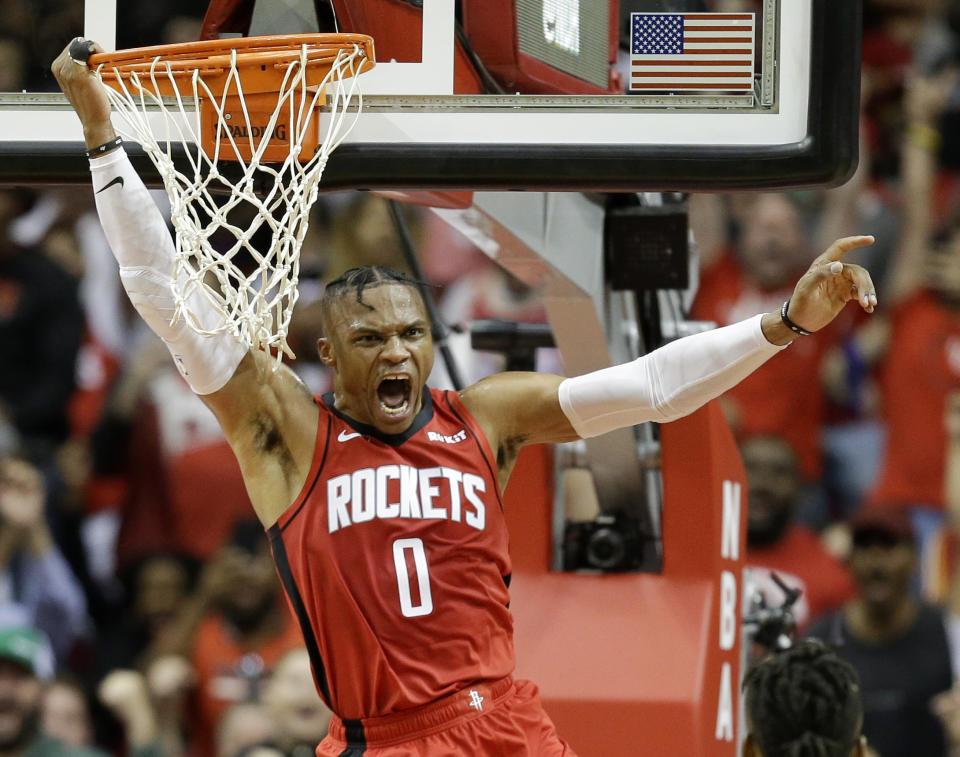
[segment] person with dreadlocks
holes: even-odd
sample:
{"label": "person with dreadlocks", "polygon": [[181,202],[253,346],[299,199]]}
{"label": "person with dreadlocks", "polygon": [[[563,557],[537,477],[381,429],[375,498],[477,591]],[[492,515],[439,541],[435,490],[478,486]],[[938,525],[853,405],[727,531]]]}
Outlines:
{"label": "person with dreadlocks", "polygon": [[868,757],[870,752],[861,733],[863,716],[858,675],[852,666],[840,658],[819,640],[808,639],[789,649],[766,657],[748,671],[743,682],[746,718],[748,732],[742,748],[742,757]]}
{"label": "person with dreadlocks", "polygon": [[[165,340],[182,375],[216,415],[239,462],[254,509],[269,533],[274,557],[290,603],[300,623],[320,694],[336,715],[317,755],[428,757],[450,754],[554,757],[573,755],[543,711],[535,685],[513,679],[514,659],[509,591],[511,567],[501,494],[523,445],[570,441],[651,420],[664,422],[686,415],[727,390],[802,334],[826,327],[851,299],[871,313],[878,303],[867,271],[841,260],[849,250],[872,243],[872,236],[840,239],[814,261],[783,308],[721,329],[680,339],[633,362],[574,378],[532,373],[501,373],[458,392],[426,388],[435,355],[427,312],[414,281],[382,266],[353,269],[328,285],[323,300],[319,355],[335,376],[333,392],[315,398],[288,368],[224,335],[202,336],[172,319],[174,304],[169,288],[175,249],[160,213],[115,138],[107,97],[89,69],[72,61],[66,48],[52,68],[83,124],[98,211],[130,297],[142,317]],[[199,292],[187,305],[204,325],[216,326],[218,315]]]}

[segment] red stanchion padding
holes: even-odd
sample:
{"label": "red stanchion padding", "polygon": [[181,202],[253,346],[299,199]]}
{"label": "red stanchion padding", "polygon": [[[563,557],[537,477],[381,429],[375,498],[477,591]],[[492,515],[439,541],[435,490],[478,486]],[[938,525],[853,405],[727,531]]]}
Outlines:
{"label": "red stanchion padding", "polygon": [[740,636],[740,595],[745,533],[746,479],[733,438],[716,402],[693,415],[662,427],[665,502],[663,510],[664,569],[662,574],[591,575],[549,572],[553,468],[547,451],[536,447],[522,453],[505,497],[514,571],[511,587],[519,675],[539,684],[546,709],[579,757],[621,757],[627,754],[681,754],[687,757],[732,757],[736,756]]}

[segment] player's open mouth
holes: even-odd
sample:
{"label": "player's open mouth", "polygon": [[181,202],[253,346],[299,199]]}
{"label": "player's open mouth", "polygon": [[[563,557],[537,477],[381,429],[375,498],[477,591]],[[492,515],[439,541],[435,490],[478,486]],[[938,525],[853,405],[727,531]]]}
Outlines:
{"label": "player's open mouth", "polygon": [[377,391],[381,407],[387,415],[398,416],[403,414],[409,409],[411,383],[409,377],[386,377],[379,383]]}

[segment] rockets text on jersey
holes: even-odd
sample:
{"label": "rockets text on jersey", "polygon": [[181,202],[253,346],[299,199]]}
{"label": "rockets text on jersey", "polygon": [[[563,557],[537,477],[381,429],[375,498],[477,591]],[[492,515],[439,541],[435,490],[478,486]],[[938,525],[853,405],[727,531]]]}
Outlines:
{"label": "rockets text on jersey", "polygon": [[[379,519],[401,518],[446,519],[464,523],[478,530],[483,530],[486,521],[485,504],[479,495],[487,491],[483,477],[444,466],[421,469],[406,465],[383,465],[376,468],[364,468],[328,479],[327,488],[328,528],[330,533],[353,524]],[[435,505],[441,493],[442,486],[449,498],[449,506]]]}

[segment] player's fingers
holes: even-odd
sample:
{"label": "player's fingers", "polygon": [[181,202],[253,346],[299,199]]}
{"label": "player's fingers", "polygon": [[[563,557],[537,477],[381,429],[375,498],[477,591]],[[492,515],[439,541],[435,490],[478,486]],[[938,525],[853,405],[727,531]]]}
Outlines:
{"label": "player's fingers", "polygon": [[70,63],[69,49],[70,45],[68,44],[54,60],[51,65],[51,69],[58,79],[61,77],[61,73],[65,70],[64,65]]}
{"label": "player's fingers", "polygon": [[77,37],[72,40],[68,47],[70,59],[78,65],[86,67],[88,60],[98,47],[94,41],[81,37]]}
{"label": "player's fingers", "polygon": [[65,82],[73,80],[79,72],[89,73],[85,60],[78,60],[75,56],[77,53],[78,45],[86,41],[79,38],[74,38],[71,42],[67,44],[51,65],[51,69],[62,89]]}
{"label": "player's fingers", "polygon": [[874,243],[875,239],[872,235],[860,235],[858,236],[845,237],[837,240],[828,247],[826,251],[815,260],[815,264],[839,260],[843,258],[848,251],[857,248],[867,246]]}
{"label": "player's fingers", "polygon": [[842,277],[845,283],[841,286],[848,287],[847,295],[849,299],[856,299],[864,310],[872,313],[878,304],[876,289],[868,271],[861,266],[853,264],[846,264],[839,261],[833,261],[827,268],[830,276]]}
{"label": "player's fingers", "polygon": [[74,68],[86,70],[89,58],[96,53],[103,53],[104,49],[95,41],[77,36],[69,42],[54,61],[52,68],[60,68],[65,72],[71,70],[67,64],[71,64]]}

